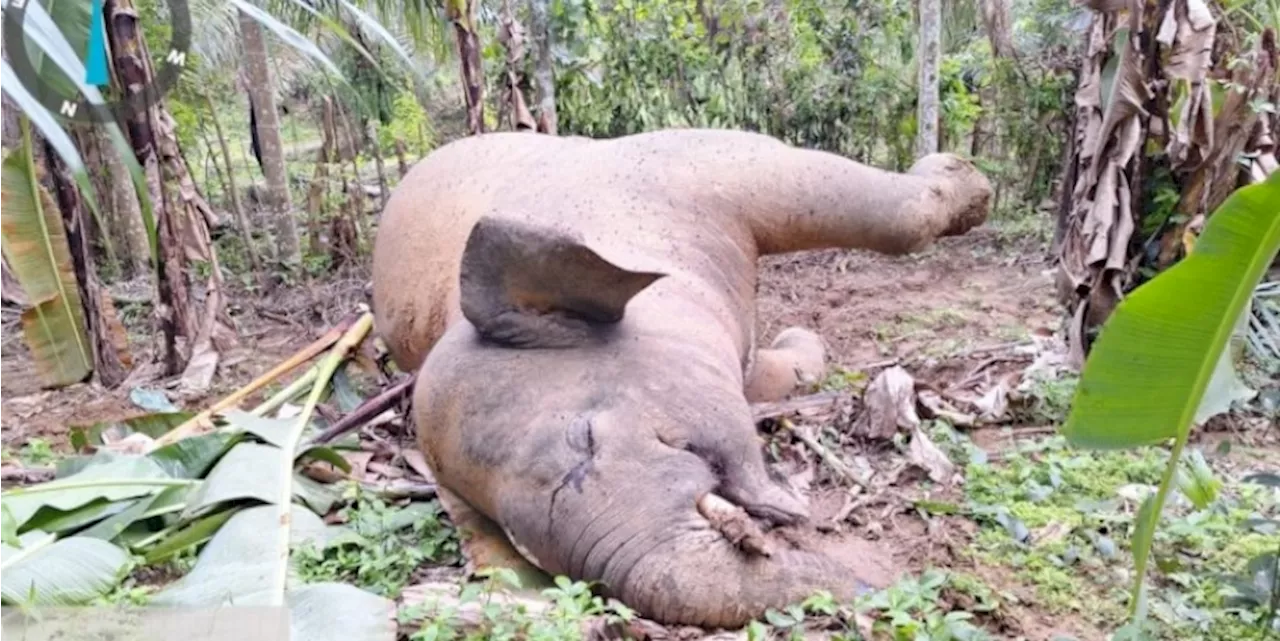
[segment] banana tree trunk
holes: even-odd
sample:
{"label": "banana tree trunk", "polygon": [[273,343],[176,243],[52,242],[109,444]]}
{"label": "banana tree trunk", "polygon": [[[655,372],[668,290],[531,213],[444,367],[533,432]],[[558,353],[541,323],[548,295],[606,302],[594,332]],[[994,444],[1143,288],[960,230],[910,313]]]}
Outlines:
{"label": "banana tree trunk", "polygon": [[73,177],[51,146],[46,141],[44,159],[49,167],[55,194],[62,217],[68,246],[84,312],[85,328],[91,347],[95,373],[100,383],[107,388],[114,388],[124,381],[133,362],[128,349],[126,332],[115,313],[114,307],[98,276],[87,234],[88,215]]}
{"label": "banana tree trunk", "polygon": [[484,111],[484,91],[483,68],[480,45],[475,24],[475,0],[448,0],[447,15],[454,28],[462,79],[464,96],[467,113],[468,135],[474,135],[485,132]]}
{"label": "banana tree trunk", "polygon": [[[1092,338],[1128,290],[1141,283],[1139,269],[1154,254],[1154,272],[1165,268],[1183,256],[1205,218],[1241,183],[1262,180],[1277,167],[1273,135],[1277,124],[1276,115],[1245,107],[1252,102],[1280,97],[1276,82],[1277,50],[1274,31],[1265,30],[1254,52],[1239,52],[1215,42],[1217,22],[1207,0],[1162,0],[1154,6],[1135,0],[1088,0],[1085,4],[1094,10],[1075,99],[1073,157],[1064,169],[1058,240],[1055,244],[1060,297],[1073,314],[1067,337],[1074,363],[1082,363]],[[1173,209],[1156,204],[1156,165],[1167,166],[1169,175],[1162,188],[1174,188],[1179,196]],[[1214,78],[1229,79],[1232,85],[1215,109],[1212,89]],[[1156,234],[1142,239],[1136,231],[1144,226],[1156,228]],[[1156,211],[1165,219],[1141,220],[1147,211]],[[1151,148],[1160,149],[1159,158],[1147,156]]]}
{"label": "banana tree trunk", "polygon": [[[161,100],[149,108],[129,115],[125,123],[127,136],[137,159],[144,170],[150,204],[156,221],[160,258],[156,282],[158,293],[157,313],[164,338],[163,357],[168,375],[184,372],[184,381],[193,386],[206,385],[218,358],[213,339],[225,348],[236,342],[226,319],[222,276],[216,253],[210,238],[210,226],[218,221],[195,184],[179,148],[175,132],[176,124]],[[154,74],[137,12],[131,0],[109,0],[105,7],[112,64],[122,87],[130,95],[148,91]],[[195,310],[186,275],[191,259],[208,263],[209,275],[204,285],[204,310]],[[187,371],[193,356],[199,356],[196,370]],[[187,378],[186,374],[199,374],[199,378]]]}

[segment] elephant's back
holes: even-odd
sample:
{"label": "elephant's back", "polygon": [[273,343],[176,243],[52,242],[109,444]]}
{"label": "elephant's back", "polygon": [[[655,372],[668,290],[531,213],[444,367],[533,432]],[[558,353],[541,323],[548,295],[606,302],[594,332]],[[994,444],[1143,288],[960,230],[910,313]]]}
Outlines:
{"label": "elephant's back", "polygon": [[461,314],[458,302],[458,274],[461,255],[470,230],[479,217],[490,210],[494,199],[519,185],[523,167],[536,165],[539,156],[561,145],[579,143],[578,139],[555,139],[547,136],[505,133],[466,138],[441,147],[416,164],[393,191],[381,215],[373,249],[372,273],[375,328],[387,345],[394,361],[402,371],[414,371],[451,322]]}

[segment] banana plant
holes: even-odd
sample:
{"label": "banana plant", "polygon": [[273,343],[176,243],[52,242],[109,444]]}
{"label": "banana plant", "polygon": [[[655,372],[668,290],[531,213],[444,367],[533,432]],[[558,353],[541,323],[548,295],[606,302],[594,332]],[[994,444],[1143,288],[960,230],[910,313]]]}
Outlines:
{"label": "banana plant", "polygon": [[51,196],[40,183],[28,122],[22,120],[22,145],[8,154],[3,162],[0,190],[0,246],[17,279],[31,299],[31,304],[21,315],[23,331],[41,379],[51,385],[67,385],[81,381],[92,371],[93,360],[71,255],[62,219]]}
{"label": "banana plant", "polygon": [[1145,575],[1155,529],[1171,487],[1176,485],[1180,460],[1193,425],[1203,421],[1211,405],[1222,403],[1214,394],[1230,388],[1235,376],[1227,348],[1253,298],[1255,289],[1280,249],[1280,172],[1274,172],[1265,181],[1240,188],[1210,216],[1200,238],[1187,258],[1130,293],[1103,327],[1084,366],[1070,414],[1061,431],[1073,445],[1095,449],[1130,448],[1172,441],[1169,461],[1158,489],[1143,502],[1136,518],[1132,547],[1136,569],[1129,607],[1132,629],[1139,629],[1145,617]]}
{"label": "banana plant", "polygon": [[[401,42],[364,10],[345,0],[317,4],[303,0],[272,0],[260,6],[246,0],[218,3],[204,0],[191,3],[195,21],[216,21],[240,10],[262,24],[281,41],[313,61],[343,82],[336,66],[312,40],[277,16],[288,14],[287,7],[299,8],[309,19],[300,22],[331,32],[342,42],[355,47],[378,66],[348,30],[349,23],[392,50],[413,73],[417,67]],[[94,29],[102,29],[102,22],[90,19],[90,3],[85,0],[48,0],[25,3],[24,38],[41,81],[60,95],[81,95],[94,107],[105,108],[106,102],[99,88],[86,82],[86,67],[81,57]],[[61,314],[48,323],[53,303],[44,302],[45,310],[27,310],[43,322],[24,323],[24,333],[46,386],[61,386],[82,380],[94,369],[93,357],[87,342],[73,273],[55,270],[61,295],[57,299]],[[19,158],[5,165],[5,253],[11,263],[41,254],[52,261],[58,247],[65,245],[56,228],[38,223],[59,218],[54,204],[17,175]],[[66,166],[100,230],[108,227],[84,160],[65,121],[45,107],[20,80],[6,59],[0,67],[0,86]],[[158,267],[157,229],[144,173],[126,137],[114,122],[103,123],[115,149],[127,167],[141,207],[142,222],[148,236],[153,267]],[[45,273],[15,268],[15,276],[26,291],[47,291],[50,281]],[[10,255],[10,247],[45,247],[44,252],[29,253],[18,259]],[[109,235],[103,237],[108,255],[114,254]],[[22,225],[15,222],[20,214],[30,224]],[[14,216],[8,216],[10,204],[15,203]],[[10,236],[20,230],[27,235],[20,238]]]}

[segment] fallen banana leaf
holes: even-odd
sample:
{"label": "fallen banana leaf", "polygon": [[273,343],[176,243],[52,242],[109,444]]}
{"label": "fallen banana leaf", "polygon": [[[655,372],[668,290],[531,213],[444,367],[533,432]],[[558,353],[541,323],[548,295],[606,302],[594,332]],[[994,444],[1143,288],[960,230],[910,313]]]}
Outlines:
{"label": "fallen banana leaf", "polygon": [[103,540],[83,537],[71,537],[43,544],[52,534],[38,542],[33,542],[30,548],[6,550],[3,571],[4,580],[0,592],[6,605],[40,606],[49,605],[81,605],[107,593],[116,586],[129,566],[129,555],[121,548]]}
{"label": "fallen banana leaf", "polygon": [[136,433],[142,433],[155,439],[191,418],[193,414],[186,412],[160,412],[135,417],[115,422],[100,422],[87,427],[72,427],[70,441],[73,448],[78,451],[102,445],[109,439],[114,442]]}
{"label": "fallen banana leaf", "polygon": [[361,316],[350,316],[318,339],[269,371],[162,436],[154,442],[151,449],[157,449],[182,439],[214,428],[212,421],[213,416],[223,411],[236,406],[247,397],[325,351],[347,334],[350,328],[363,321],[372,322],[372,315],[366,312]]}
{"label": "fallen banana leaf", "polygon": [[0,222],[3,253],[32,303],[22,314],[23,333],[43,384],[50,387],[59,387],[82,381],[93,371],[93,359],[85,325],[84,312],[61,215],[51,197],[40,184],[32,152],[29,129],[24,127],[23,146],[6,156],[0,169]]}
{"label": "fallen banana leaf", "polygon": [[229,451],[214,467],[189,502],[183,514],[184,518],[190,518],[225,503],[248,500],[266,503],[274,502],[278,496],[276,485],[276,469],[285,464],[281,449],[273,446],[254,443],[241,443]]}
{"label": "fallen banana leaf", "polygon": [[147,548],[144,557],[145,562],[149,564],[160,562],[189,547],[198,545],[212,539],[219,529],[239,511],[235,510],[226,510],[202,517],[173,532],[162,538],[157,539],[154,545],[150,545],[154,541],[143,541],[138,543],[137,548]]}
{"label": "fallen banana leaf", "polygon": [[46,508],[40,509],[22,525],[24,530],[37,530],[62,534],[70,533],[125,511],[145,499],[131,499],[116,501],[104,499],[98,499],[69,510],[62,510]]}
{"label": "fallen banana leaf", "polygon": [[92,465],[74,475],[47,483],[0,492],[6,508],[17,523],[19,531],[23,531],[26,523],[42,509],[70,511],[97,500],[118,501],[157,493],[169,487],[193,485],[198,482],[188,479],[177,479],[170,476],[155,461],[142,457],[122,457],[108,460],[100,465]]}
{"label": "fallen banana leaf", "polygon": [[[239,510],[216,532],[202,551],[190,572],[155,595],[152,601],[154,605],[169,607],[214,607],[232,602],[238,605],[266,605],[271,581],[268,570],[283,564],[284,559],[275,557],[273,538],[262,535],[279,527],[280,521],[277,506],[262,505]],[[290,506],[291,546],[300,546],[307,543],[323,547],[332,532],[317,515],[302,506],[294,504]]]}
{"label": "fallen banana leaf", "polygon": [[192,488],[179,486],[168,488],[152,496],[139,499],[126,509],[99,522],[81,532],[77,536],[114,541],[131,526],[136,522],[159,515],[179,511],[184,504]]}

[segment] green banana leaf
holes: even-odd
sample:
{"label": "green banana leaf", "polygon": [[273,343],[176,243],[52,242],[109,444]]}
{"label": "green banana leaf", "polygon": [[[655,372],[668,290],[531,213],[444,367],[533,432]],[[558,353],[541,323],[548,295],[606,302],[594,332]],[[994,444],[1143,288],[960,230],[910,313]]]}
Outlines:
{"label": "green banana leaf", "polygon": [[43,606],[48,605],[81,605],[110,591],[119,581],[129,566],[129,555],[121,548],[103,540],[80,537],[71,537],[54,541],[52,535],[41,534],[29,538],[30,542],[20,548],[3,547],[3,561],[4,583],[0,591],[5,605]]}
{"label": "green banana leaf", "polygon": [[1256,286],[1280,249],[1280,172],[1275,172],[1266,181],[1239,189],[1210,217],[1200,238],[1187,258],[1132,292],[1108,319],[1084,366],[1071,413],[1061,432],[1076,446],[1101,449],[1133,447],[1185,437],[1198,413],[1225,349]]}
{"label": "green banana leaf", "polygon": [[83,380],[92,372],[93,359],[86,331],[84,312],[62,219],[51,197],[38,181],[29,136],[24,136],[24,145],[6,156],[0,171],[0,222],[2,250],[19,282],[31,300],[32,306],[21,314],[24,336],[32,354],[38,374],[46,386],[55,387],[69,385]]}

